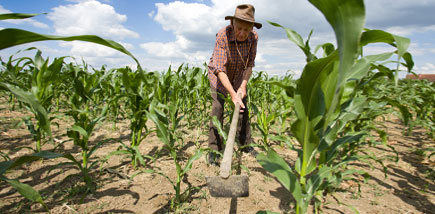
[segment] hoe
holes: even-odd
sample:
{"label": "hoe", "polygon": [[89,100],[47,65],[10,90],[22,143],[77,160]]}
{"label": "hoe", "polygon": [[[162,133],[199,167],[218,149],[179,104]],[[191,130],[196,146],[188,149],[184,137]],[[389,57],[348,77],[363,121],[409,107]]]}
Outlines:
{"label": "hoe", "polygon": [[240,108],[240,104],[236,103],[234,112],[227,141],[224,152],[223,159],[221,163],[219,176],[207,177],[206,178],[207,185],[209,189],[211,196],[216,197],[247,197],[249,194],[248,176],[242,175],[234,175],[230,176],[230,174],[232,163],[232,158],[236,133],[238,122]]}

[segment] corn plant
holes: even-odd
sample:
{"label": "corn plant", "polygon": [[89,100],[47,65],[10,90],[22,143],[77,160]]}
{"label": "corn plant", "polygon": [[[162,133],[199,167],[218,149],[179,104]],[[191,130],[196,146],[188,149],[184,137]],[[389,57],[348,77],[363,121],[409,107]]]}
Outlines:
{"label": "corn plant", "polygon": [[[29,81],[31,78],[31,73],[21,71],[27,66],[27,64],[31,63],[31,60],[25,60],[28,58],[22,57],[23,58],[14,59],[14,55],[11,55],[6,63],[0,57],[1,65],[2,65],[1,76],[2,82],[14,85],[20,88],[29,88]],[[8,96],[10,97],[9,102],[12,111],[16,110],[15,109],[15,105],[17,100],[14,94],[12,93]],[[20,109],[22,106],[20,101],[19,104]],[[18,54],[19,52],[15,53]]]}
{"label": "corn plant", "polygon": [[[48,135],[51,140],[51,135],[50,120],[48,114],[49,112],[47,108],[51,106],[52,93],[50,95],[51,85],[55,80],[62,66],[64,57],[58,58],[48,67],[48,59],[44,60],[41,56],[40,50],[38,51],[33,62],[31,87],[27,90],[7,83],[2,83],[0,86],[3,90],[7,90],[9,91],[20,100],[28,105],[38,122],[36,126],[35,126],[29,122],[27,123],[29,128],[32,132],[36,141],[36,151],[41,151],[41,140],[44,134]],[[0,39],[2,42],[0,45],[0,50],[18,45],[39,41],[53,40],[74,41],[83,41],[90,42],[106,46],[115,49],[128,55],[137,62],[139,69],[140,65],[137,59],[127,50],[121,45],[111,40],[107,40],[94,35],[88,35],[64,37],[58,36],[40,34],[19,29],[10,28],[0,29]],[[0,20],[15,19],[24,19],[33,17],[40,14],[7,13],[9,14],[0,14]]]}
{"label": "corn plant", "polygon": [[[11,78],[16,81],[9,84],[7,83],[3,86],[18,98],[17,99],[24,103],[31,113],[32,112],[36,120],[36,125],[28,118],[24,120],[36,143],[35,151],[37,152],[41,151],[42,142],[46,135],[51,141],[51,133],[50,120],[51,122],[50,114],[52,111],[52,99],[55,86],[59,78],[64,59],[66,57],[55,58],[53,62],[49,65],[49,59],[43,59],[41,51],[38,50],[34,58],[35,59],[24,58],[26,66],[29,68],[24,71],[30,73],[30,79],[27,79],[28,83],[20,83],[17,78]],[[15,67],[19,66],[20,60]],[[7,65],[12,65],[9,61]]]}
{"label": "corn plant", "polygon": [[306,213],[309,204],[314,200],[315,208],[319,208],[320,197],[328,190],[337,185],[350,174],[363,172],[345,168],[348,163],[357,159],[352,150],[341,153],[343,149],[361,140],[368,133],[360,132],[343,132],[345,126],[358,118],[361,113],[368,97],[359,96],[357,86],[363,77],[367,75],[372,65],[389,59],[395,53],[386,53],[368,56],[361,56],[360,50],[369,43],[384,42],[398,48],[397,55],[401,59],[409,43],[408,39],[392,35],[386,32],[369,30],[363,32],[365,17],[364,1],[360,0],[350,0],[346,1],[336,0],[327,1],[315,0],[309,0],[315,7],[320,10],[334,30],[338,46],[337,50],[327,52],[323,58],[314,58],[307,47],[309,42],[304,43],[299,34],[292,30],[275,23],[271,24],[285,29],[290,40],[294,42],[303,50],[307,57],[307,63],[294,91],[294,102],[297,120],[292,124],[292,131],[300,145],[301,149],[297,149],[298,156],[293,170],[273,149],[268,150],[266,154],[261,154],[256,158],[264,168],[277,177],[284,187],[290,191],[296,202],[295,213]]}
{"label": "corn plant", "polygon": [[[131,163],[135,169],[140,164],[145,167],[145,159],[143,158],[154,159],[150,156],[140,153],[139,146],[143,141],[151,132],[145,123],[149,120],[148,119],[146,112],[153,98],[153,94],[151,88],[154,85],[155,77],[153,73],[146,73],[141,70],[137,70],[136,72],[132,72],[130,68],[124,68],[117,70],[122,73],[122,82],[125,89],[124,94],[118,95],[128,99],[124,107],[129,111],[127,113],[130,120],[131,140],[130,147],[122,143],[121,147],[116,151],[110,153],[106,158],[107,159],[113,155],[130,155],[132,160]],[[117,105],[120,104],[113,101],[120,98],[116,96],[111,99],[110,103]]]}
{"label": "corn plant", "polygon": [[[41,55],[39,50],[33,60],[27,57],[20,59],[13,65],[12,56],[7,63],[1,62],[5,68],[1,75],[0,90],[9,92],[13,95],[11,101],[15,103],[15,98],[25,105],[34,115],[37,122],[35,126],[29,119],[27,124],[36,141],[36,151],[41,151],[41,141],[47,136],[51,139],[51,131],[49,114],[52,108],[52,100],[54,91],[53,86],[56,81],[59,81],[59,75],[63,66],[63,61],[65,57],[57,58],[49,65],[49,59],[44,60]],[[91,135],[95,125],[103,119],[107,111],[107,107],[100,109],[99,102],[95,108],[90,107],[90,100],[96,96],[92,94],[97,89],[99,84],[96,77],[80,71],[73,69],[74,76],[74,95],[69,99],[72,109],[68,112],[74,119],[75,123],[67,133],[81,149],[82,162],[77,161],[71,154],[64,154],[48,153],[43,151],[31,155],[23,156],[14,161],[0,162],[0,179],[5,181],[15,188],[25,197],[33,201],[39,202],[46,208],[39,193],[30,187],[15,180],[7,179],[3,174],[8,170],[27,162],[33,161],[42,158],[48,158],[63,157],[72,161],[71,163],[77,165],[83,174],[86,183],[88,187],[88,191],[92,189],[92,181],[88,173],[95,163],[89,163],[89,159],[101,143],[98,144],[91,148],[88,147],[88,140]],[[122,52],[131,57],[138,65],[139,70],[140,65],[137,59],[127,50],[121,45],[111,40],[107,40],[97,36],[93,35],[70,36],[66,37],[50,35],[45,35],[19,29],[10,28],[0,29],[0,50],[19,45],[34,42],[51,40],[74,41],[81,41],[90,42],[106,46]],[[15,19],[23,19],[33,17],[40,14],[31,14],[10,13],[6,14],[0,14],[0,20]],[[24,81],[19,79],[24,76]],[[19,64],[25,60],[24,64]]]}
{"label": "corn plant", "polygon": [[[90,42],[106,46],[112,48],[121,52],[131,57],[138,65],[140,67],[139,61],[126,49],[123,46],[116,42],[93,35],[85,35],[64,37],[60,36],[39,34],[34,32],[26,31],[21,29],[9,28],[4,29],[0,30],[0,41],[3,41],[0,45],[0,50],[18,45],[23,44],[40,41],[58,40],[65,41],[79,41]],[[34,17],[40,14],[31,14],[11,13],[6,14],[0,14],[0,20],[15,19],[24,19]]]}
{"label": "corn plant", "polygon": [[393,100],[409,109],[412,115],[412,120],[410,121],[408,130],[406,130],[405,134],[410,134],[415,126],[421,126],[427,130],[429,137],[434,138],[435,128],[435,117],[434,113],[435,105],[433,104],[435,99],[434,95],[435,89],[435,84],[429,82],[425,80],[416,80],[404,79],[399,82],[399,86],[397,87],[391,84],[385,84],[383,88],[379,92],[379,96],[387,96]]}
{"label": "corn plant", "polygon": [[263,102],[259,110],[256,105],[252,105],[253,110],[257,120],[254,124],[254,125],[260,132],[262,136],[262,147],[266,150],[270,147],[269,142],[269,138],[271,134],[272,124],[273,126],[276,121],[274,120],[276,119],[278,114],[274,111],[268,112],[267,107],[270,106],[265,103],[267,102]]}
{"label": "corn plant", "polygon": [[[180,143],[182,137],[178,134],[179,130],[179,124],[183,116],[178,115],[180,100],[175,100],[169,105],[157,104],[155,103],[150,106],[150,111],[146,113],[150,119],[155,123],[156,127],[157,136],[164,144],[169,153],[169,156],[173,159],[176,170],[176,177],[174,181],[162,172],[152,171],[159,174],[166,178],[172,185],[175,191],[175,196],[171,200],[170,206],[171,210],[177,210],[181,204],[189,194],[191,187],[182,192],[181,189],[181,183],[188,172],[191,169],[193,162],[201,157],[203,153],[203,149],[197,149],[195,154],[189,157],[184,167],[181,164],[182,156],[178,153],[182,147]],[[158,108],[162,109],[169,113],[166,114]]]}
{"label": "corn plant", "polygon": [[90,159],[93,154],[96,150],[104,142],[101,141],[92,147],[89,146],[89,138],[92,136],[95,126],[103,120],[107,112],[108,107],[107,104],[101,109],[101,103],[97,103],[94,99],[92,99],[94,92],[100,89],[100,83],[103,78],[98,78],[96,73],[91,74],[87,72],[86,67],[82,68],[77,66],[69,68],[74,69],[73,88],[73,94],[69,100],[70,109],[66,114],[72,116],[74,123],[67,132],[68,137],[72,139],[75,145],[80,147],[81,159],[81,163],[72,156],[67,156],[72,162],[66,164],[72,164],[77,166],[80,170],[83,176],[83,179],[86,184],[87,188],[86,192],[94,191],[95,187],[94,182],[88,172],[94,167],[97,162]]}
{"label": "corn plant", "polygon": [[101,82],[101,86],[103,97],[109,97],[108,103],[109,105],[109,115],[112,122],[112,126],[113,130],[116,130],[116,125],[118,121],[126,118],[125,106],[124,104],[126,99],[125,94],[124,88],[122,82],[122,72],[118,69],[112,69],[108,71],[110,73],[105,80]]}

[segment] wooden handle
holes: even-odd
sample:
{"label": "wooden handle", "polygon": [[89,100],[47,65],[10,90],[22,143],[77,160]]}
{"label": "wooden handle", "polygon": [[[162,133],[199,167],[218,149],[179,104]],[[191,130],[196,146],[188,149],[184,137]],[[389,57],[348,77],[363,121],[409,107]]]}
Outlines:
{"label": "wooden handle", "polygon": [[[236,102],[234,112],[228,136],[228,140],[227,140],[224,152],[223,159],[221,163],[220,170],[220,177],[224,178],[228,178],[229,177],[231,168],[233,151],[234,147],[235,139],[237,128],[240,109],[240,104]],[[239,98],[241,98],[241,94],[238,94]]]}

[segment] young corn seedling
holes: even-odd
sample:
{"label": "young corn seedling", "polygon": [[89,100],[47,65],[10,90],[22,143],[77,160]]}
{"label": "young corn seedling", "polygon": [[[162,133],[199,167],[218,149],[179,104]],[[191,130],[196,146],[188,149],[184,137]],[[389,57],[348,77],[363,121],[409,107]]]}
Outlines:
{"label": "young corn seedling", "polygon": [[[41,56],[39,50],[33,62],[31,86],[28,90],[6,83],[1,83],[0,88],[4,90],[8,90],[22,102],[27,104],[30,110],[38,121],[36,126],[28,122],[28,126],[31,131],[35,130],[33,134],[36,141],[36,151],[41,151],[41,141],[45,135],[49,136],[50,141],[52,137],[51,133],[50,120],[48,115],[50,111],[46,107],[52,105],[51,101],[52,97],[51,91],[51,84],[57,80],[56,76],[58,75],[62,66],[64,57],[58,58],[48,67],[48,59],[44,60]],[[141,67],[139,61],[127,50],[121,45],[111,40],[107,40],[94,35],[68,36],[67,37],[39,34],[34,32],[18,29],[10,28],[0,29],[0,50],[11,47],[32,42],[52,40],[73,41],[82,41],[96,43],[122,52],[131,57],[137,64],[139,69]],[[41,14],[7,13],[9,14],[0,14],[0,20],[15,19],[24,19],[36,16]]]}
{"label": "young corn seedling", "polygon": [[[185,176],[190,170],[192,167],[193,162],[201,157],[203,153],[203,149],[197,149],[194,154],[188,158],[187,162],[183,167],[181,164],[183,157],[178,153],[181,147],[179,143],[181,140],[177,132],[179,131],[179,124],[183,116],[178,116],[179,107],[180,101],[176,100],[168,106],[161,104],[156,107],[155,103],[150,106],[150,111],[146,113],[150,119],[155,123],[158,138],[163,142],[165,146],[164,148],[168,150],[170,157],[173,159],[177,174],[174,181],[162,172],[152,171],[159,174],[166,178],[172,185],[175,191],[175,197],[171,198],[170,206],[171,210],[176,211],[188,195],[192,189],[190,187],[182,192],[181,188],[181,184]],[[158,109],[161,108],[170,114],[168,115]]]}
{"label": "young corn seedling", "polygon": [[[34,58],[35,59],[24,58],[17,62],[16,66],[19,66],[20,61],[25,60],[27,69],[24,71],[31,73],[30,79],[26,80],[29,82],[20,83],[14,75],[12,79],[16,82],[4,83],[0,85],[14,95],[19,101],[23,102],[28,110],[33,113],[36,123],[33,123],[29,118],[25,118],[25,122],[35,141],[36,145],[33,150],[37,152],[41,151],[41,146],[43,145],[45,137],[48,137],[50,142],[52,139],[52,135],[50,126],[52,118],[49,116],[52,111],[52,101],[54,90],[59,79],[63,63],[65,57],[55,58],[53,62],[49,65],[49,59],[43,59],[41,51],[38,50]],[[13,63],[9,62],[7,63],[11,65]]]}
{"label": "young corn seedling", "polygon": [[260,146],[265,150],[267,150],[270,148],[269,139],[271,136],[271,131],[272,125],[276,124],[275,123],[275,119],[277,118],[277,112],[273,111],[267,112],[268,107],[270,107],[270,105],[268,105],[264,102],[262,102],[260,110],[256,105],[252,105],[252,107],[256,116],[256,122],[254,123],[255,127],[259,130],[262,136],[262,143],[264,143]]}
{"label": "young corn seedling", "polygon": [[[155,80],[154,74],[150,73],[145,73],[141,70],[137,70],[136,72],[132,72],[130,68],[125,68],[117,70],[122,72],[122,82],[125,89],[124,94],[119,95],[126,98],[127,100],[125,108],[129,110],[128,116],[130,119],[131,141],[130,147],[122,143],[122,145],[118,150],[110,153],[106,158],[107,159],[113,155],[130,155],[132,165],[135,169],[140,164],[145,167],[145,158],[154,159],[150,156],[141,154],[139,146],[147,136],[151,133],[146,124],[148,120],[146,112],[151,102],[153,95],[151,88],[153,87]],[[113,100],[120,100],[117,96],[111,99]],[[110,103],[117,105],[114,101]]]}
{"label": "young corn seedling", "polygon": [[76,68],[75,75],[73,81],[73,87],[74,93],[69,100],[70,107],[72,108],[66,113],[74,118],[74,124],[67,132],[68,137],[72,139],[75,145],[80,147],[81,158],[82,158],[81,162],[73,157],[72,155],[64,156],[71,160],[70,164],[76,165],[80,170],[87,188],[86,193],[95,191],[95,185],[89,172],[95,165],[98,161],[91,161],[91,157],[96,150],[104,142],[101,141],[92,147],[89,146],[89,138],[91,137],[96,125],[103,120],[107,112],[108,105],[106,105],[102,108],[100,107],[101,103],[95,103],[92,97],[93,93],[100,88],[100,83],[103,78],[98,79],[96,73],[91,74],[80,68]]}

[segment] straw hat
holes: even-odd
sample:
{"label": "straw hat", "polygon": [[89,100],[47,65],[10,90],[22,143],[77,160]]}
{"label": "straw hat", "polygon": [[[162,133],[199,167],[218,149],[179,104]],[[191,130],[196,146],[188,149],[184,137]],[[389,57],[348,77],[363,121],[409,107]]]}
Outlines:
{"label": "straw hat", "polygon": [[237,6],[235,11],[234,16],[227,16],[226,15],[225,20],[227,20],[235,18],[245,21],[253,23],[256,28],[259,29],[262,27],[262,24],[257,22],[255,22],[255,20],[254,16],[255,10],[254,6],[253,6],[249,4],[243,4]]}

